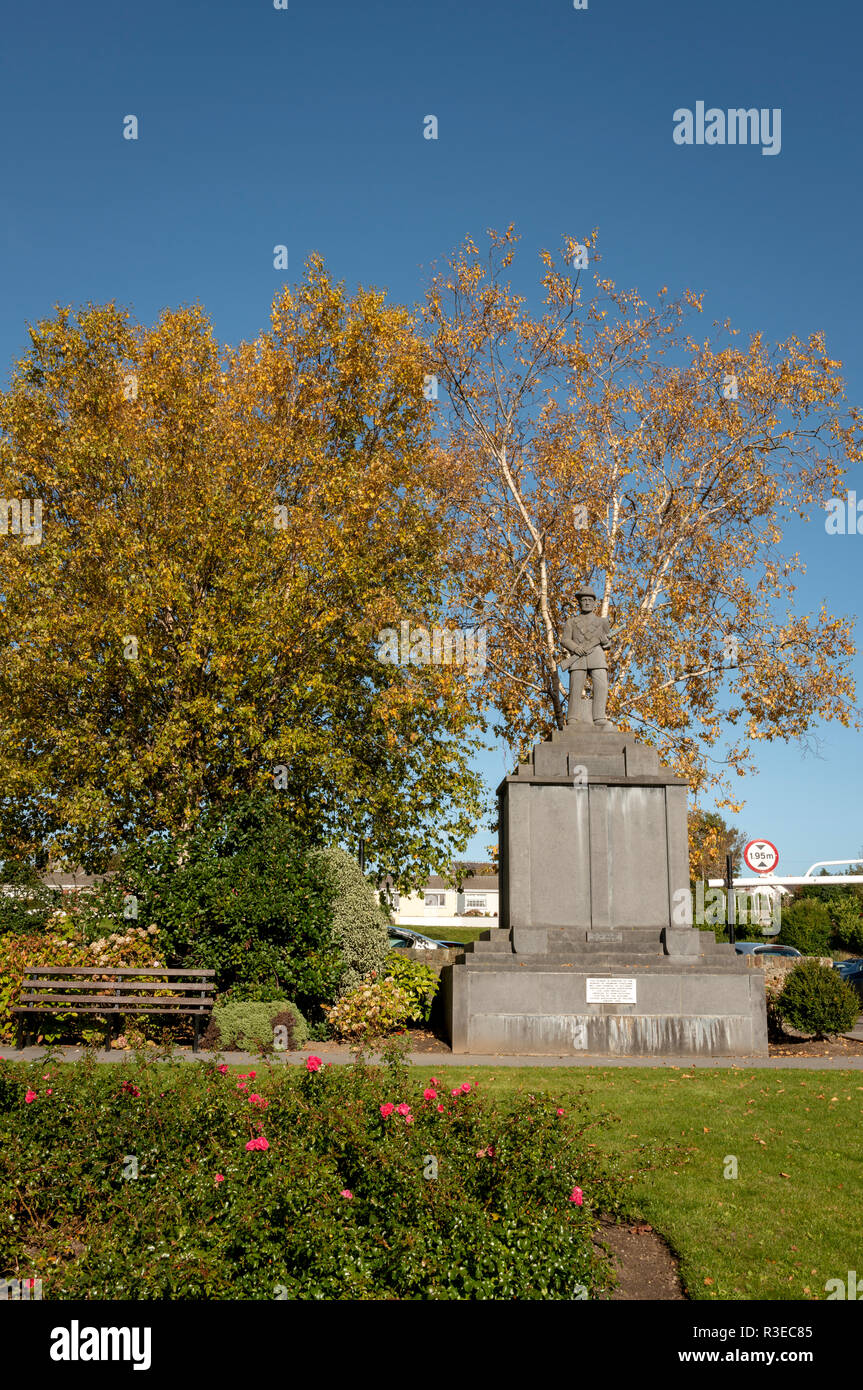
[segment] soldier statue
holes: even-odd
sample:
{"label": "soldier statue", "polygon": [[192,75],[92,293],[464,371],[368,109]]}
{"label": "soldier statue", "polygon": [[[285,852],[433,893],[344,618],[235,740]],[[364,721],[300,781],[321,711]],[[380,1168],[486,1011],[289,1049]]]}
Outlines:
{"label": "soldier statue", "polygon": [[592,686],[592,726],[599,730],[611,731],[612,727],[606,719],[608,684],[606,651],[611,645],[611,630],[608,620],[595,612],[596,596],[590,588],[581,588],[576,595],[578,610],[565,623],[561,639],[562,645],[571,655],[560,666],[570,674],[567,728],[582,722],[590,722],[590,713],[585,711],[590,702],[581,700],[589,673]]}

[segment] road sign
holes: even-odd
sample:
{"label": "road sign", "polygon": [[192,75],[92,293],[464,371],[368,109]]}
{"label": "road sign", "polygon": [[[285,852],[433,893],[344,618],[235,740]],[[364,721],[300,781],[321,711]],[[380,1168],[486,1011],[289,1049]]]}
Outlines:
{"label": "road sign", "polygon": [[768,840],[753,840],[746,845],[743,852],[743,858],[748,868],[757,873],[769,873],[774,870],[778,862],[779,855],[776,846]]}

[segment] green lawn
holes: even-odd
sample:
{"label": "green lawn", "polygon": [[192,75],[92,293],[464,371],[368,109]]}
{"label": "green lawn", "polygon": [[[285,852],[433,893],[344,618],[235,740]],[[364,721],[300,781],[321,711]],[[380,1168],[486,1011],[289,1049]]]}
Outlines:
{"label": "green lawn", "polygon": [[[596,1146],[618,1158],[631,1185],[633,1208],[665,1236],[681,1260],[681,1274],[690,1299],[826,1299],[825,1282],[861,1268],[861,1233],[863,1072],[832,1072],[675,1069],[536,1069],[465,1068],[465,1077],[500,1095],[545,1090],[561,1100],[580,1092],[592,1102],[597,1113],[616,1117],[616,1122],[595,1132]],[[727,1155],[737,1157],[737,1179],[724,1177]]]}
{"label": "green lawn", "polygon": [[451,940],[466,944],[479,938],[483,932],[489,929],[490,922],[482,919],[476,919],[478,925],[469,927],[427,926],[415,929],[425,935],[438,940]]}

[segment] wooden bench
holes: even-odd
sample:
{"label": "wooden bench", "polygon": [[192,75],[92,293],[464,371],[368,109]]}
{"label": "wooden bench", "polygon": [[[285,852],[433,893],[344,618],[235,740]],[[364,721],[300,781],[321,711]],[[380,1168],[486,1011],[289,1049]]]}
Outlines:
{"label": "wooden bench", "polygon": [[17,1016],[17,1048],[22,1048],[30,1031],[29,1024],[33,1016],[66,1013],[97,1015],[106,1019],[106,1048],[110,1049],[113,1027],[119,1016],[147,1013],[194,1017],[194,1051],[198,1052],[201,1021],[211,1011],[214,1001],[214,971],[210,969],[165,969],[41,967],[27,970],[24,977],[19,1005],[10,1011]]}

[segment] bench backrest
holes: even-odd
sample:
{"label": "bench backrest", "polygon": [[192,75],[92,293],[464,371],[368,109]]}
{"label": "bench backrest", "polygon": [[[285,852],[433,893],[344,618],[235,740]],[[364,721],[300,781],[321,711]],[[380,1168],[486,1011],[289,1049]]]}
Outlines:
{"label": "bench backrest", "polygon": [[22,1006],[95,1005],[109,1005],[114,1011],[120,1004],[129,1006],[129,1011],[155,1009],[160,1003],[169,1002],[171,1010],[186,1012],[208,1011],[213,1006],[215,990],[215,970],[198,969],[79,967],[47,967],[27,968],[23,978],[20,1002]]}

